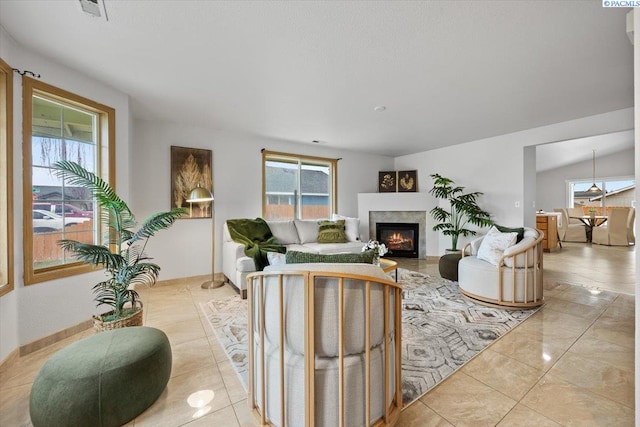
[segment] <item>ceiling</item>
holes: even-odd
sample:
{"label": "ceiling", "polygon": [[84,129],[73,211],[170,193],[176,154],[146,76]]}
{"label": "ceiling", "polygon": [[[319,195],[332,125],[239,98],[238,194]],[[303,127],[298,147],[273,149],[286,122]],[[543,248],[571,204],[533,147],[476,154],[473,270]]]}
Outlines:
{"label": "ceiling", "polygon": [[[307,144],[319,139],[327,146],[394,156],[408,154],[621,109],[633,106],[633,48],[626,35],[625,18],[628,8],[603,8],[600,0],[576,1],[178,1],[104,1],[109,20],[84,14],[77,0],[45,1],[1,1],[0,23],[19,44],[106,83],[131,96],[134,117],[233,131]],[[374,111],[375,106],[386,106],[383,112]]]}
{"label": "ceiling", "polygon": [[540,172],[586,161],[592,162],[593,150],[596,150],[596,157],[601,158],[625,150],[633,149],[635,145],[634,140],[634,130],[618,132],[564,141],[541,145],[536,146],[536,171]]}

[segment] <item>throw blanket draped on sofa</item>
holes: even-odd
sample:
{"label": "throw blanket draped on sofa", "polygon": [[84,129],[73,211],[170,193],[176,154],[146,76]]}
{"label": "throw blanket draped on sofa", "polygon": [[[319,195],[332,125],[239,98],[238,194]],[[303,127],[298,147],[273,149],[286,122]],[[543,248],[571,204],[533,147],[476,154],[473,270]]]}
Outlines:
{"label": "throw blanket draped on sofa", "polygon": [[258,271],[262,271],[264,267],[268,265],[267,252],[274,252],[285,253],[286,249],[273,235],[267,223],[260,217],[255,219],[231,219],[227,220],[227,224],[230,236],[236,242],[245,245],[244,251],[245,255],[253,258]]}

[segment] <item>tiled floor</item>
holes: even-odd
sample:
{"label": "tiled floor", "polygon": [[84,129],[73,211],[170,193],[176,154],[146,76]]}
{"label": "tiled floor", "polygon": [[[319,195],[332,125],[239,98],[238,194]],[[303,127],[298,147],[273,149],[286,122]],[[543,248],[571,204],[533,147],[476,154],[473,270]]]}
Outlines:
{"label": "tiled floor", "polygon": [[[546,306],[482,353],[402,413],[399,426],[619,426],[634,426],[634,317],[635,259],[634,248],[615,248],[581,244],[565,244],[562,251],[544,256]],[[170,338],[173,352],[173,371],[167,389],[156,403],[129,425],[142,426],[254,426],[254,419],[247,408],[246,395],[230,363],[202,315],[199,303],[234,293],[228,286],[213,290],[201,290],[199,282],[186,281],[180,285],[160,286],[141,292],[145,303],[145,324],[164,330]],[[29,426],[28,403],[31,384],[39,368],[51,354],[72,342],[91,333],[87,331],[21,358],[9,369],[0,372],[0,426]],[[203,411],[188,405],[188,396],[203,390],[213,390],[214,398]],[[423,260],[401,260],[401,267],[437,275],[437,265]]]}

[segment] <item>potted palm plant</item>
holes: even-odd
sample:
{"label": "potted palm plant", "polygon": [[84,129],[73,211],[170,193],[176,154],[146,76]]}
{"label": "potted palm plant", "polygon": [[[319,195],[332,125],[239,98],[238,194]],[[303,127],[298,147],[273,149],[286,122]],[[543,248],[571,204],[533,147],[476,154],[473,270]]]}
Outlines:
{"label": "potted palm plant", "polygon": [[149,262],[150,258],[144,252],[148,239],[159,231],[170,227],[186,210],[179,208],[155,214],[146,219],[139,227],[132,212],[128,206],[103,179],[74,162],[61,161],[54,164],[55,174],[69,185],[85,187],[93,194],[100,209],[100,217],[106,225],[106,232],[103,238],[103,245],[88,244],[72,240],[59,240],[59,245],[62,249],[71,252],[76,259],[93,266],[103,268],[108,278],[92,287],[95,295],[96,306],[105,305],[111,307],[111,311],[94,317],[94,326],[98,331],[127,326],[137,326],[142,324],[142,303],[137,292],[131,286],[137,284],[154,285],[161,268],[156,264]]}
{"label": "potted palm plant", "polygon": [[434,207],[430,212],[431,216],[439,223],[433,227],[433,231],[441,231],[443,235],[451,237],[451,247],[449,251],[458,251],[457,245],[460,236],[467,237],[477,235],[476,231],[465,227],[469,224],[481,227],[492,226],[493,222],[490,217],[491,215],[478,206],[477,199],[484,193],[478,192],[464,193],[464,187],[454,185],[454,181],[438,174],[429,175],[434,179],[434,183],[433,187],[429,192],[437,198],[449,201],[450,206],[449,210],[439,206]]}

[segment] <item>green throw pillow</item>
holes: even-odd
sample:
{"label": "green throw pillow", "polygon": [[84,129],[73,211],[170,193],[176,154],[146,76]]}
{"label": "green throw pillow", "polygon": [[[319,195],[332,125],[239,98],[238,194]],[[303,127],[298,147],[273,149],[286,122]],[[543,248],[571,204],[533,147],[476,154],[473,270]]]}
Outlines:
{"label": "green throw pillow", "polygon": [[365,252],[357,253],[323,254],[319,254],[295,251],[287,251],[286,256],[286,264],[307,263],[364,263],[373,264],[374,252],[370,250]]}
{"label": "green throw pillow", "polygon": [[318,223],[319,227],[318,232],[318,243],[344,243],[348,242],[345,230],[345,220],[330,221],[324,220],[326,221],[319,221]]}
{"label": "green throw pillow", "polygon": [[520,242],[524,237],[524,233],[525,231],[523,227],[517,228],[511,228],[502,226],[495,224],[494,224],[497,229],[502,233],[510,233],[514,232],[518,234],[517,235],[516,244]]}

